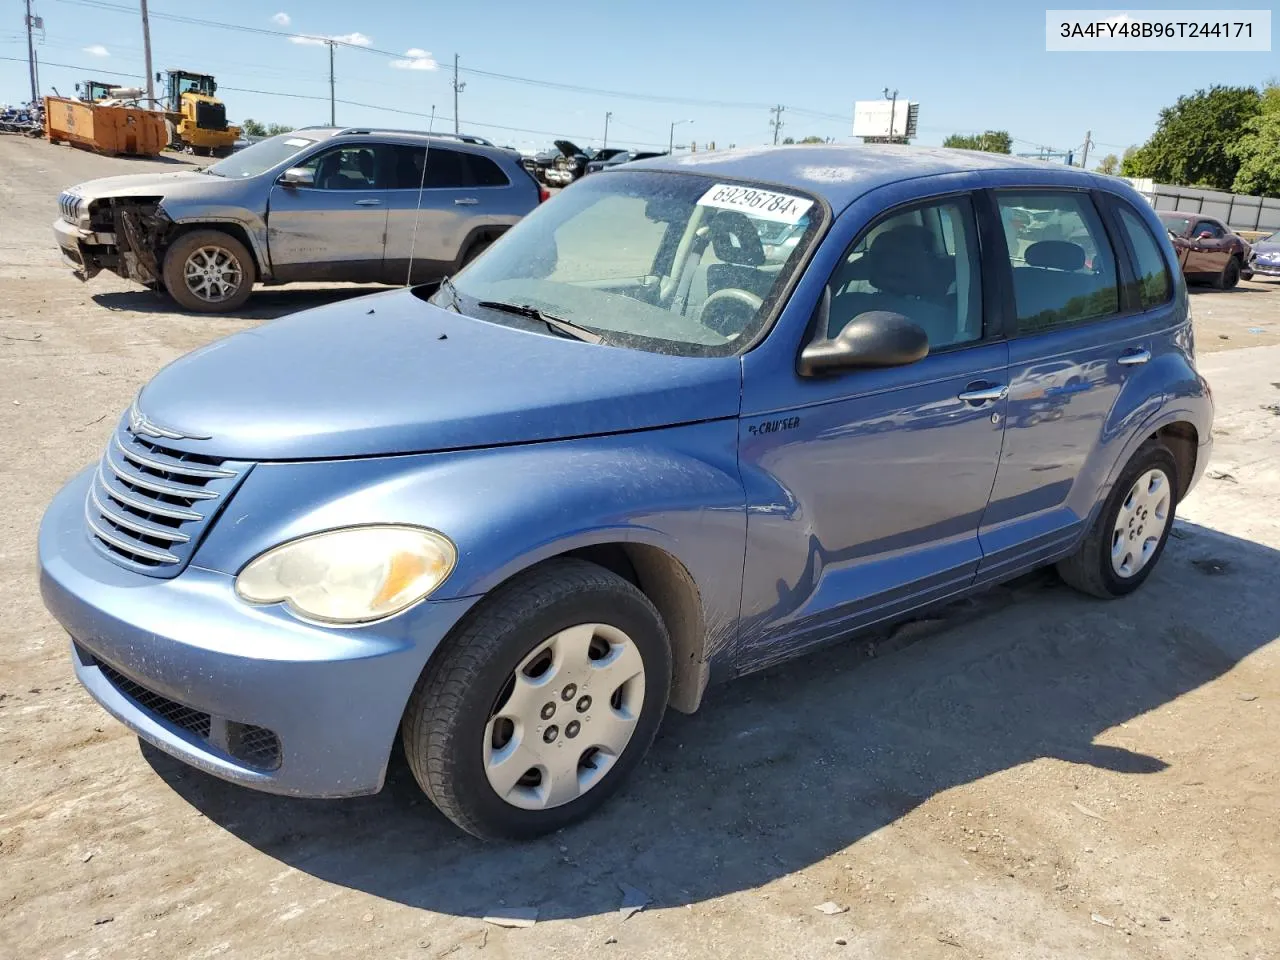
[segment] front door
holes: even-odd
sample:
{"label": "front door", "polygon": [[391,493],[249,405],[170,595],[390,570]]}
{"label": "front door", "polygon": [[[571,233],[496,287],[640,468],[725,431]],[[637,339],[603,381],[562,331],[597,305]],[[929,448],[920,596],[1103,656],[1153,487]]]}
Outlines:
{"label": "front door", "polygon": [[381,188],[378,171],[385,162],[384,147],[367,143],[355,143],[320,151],[299,166],[313,174],[313,183],[307,186],[276,183],[270,192],[267,220],[269,254],[275,278],[282,281],[313,280],[368,282],[381,279],[387,216],[387,191]]}
{"label": "front door", "polygon": [[1225,230],[1218,223],[1208,220],[1200,220],[1193,225],[1189,239],[1190,243],[1186,268],[1189,273],[1205,275],[1216,275],[1222,273],[1230,256],[1230,252]]}
{"label": "front door", "polygon": [[977,226],[971,197],[962,193],[894,211],[866,229],[843,256],[830,281],[831,303],[827,333],[835,336],[852,317],[877,309],[902,314],[926,329],[931,354],[916,363],[889,369],[862,369],[827,378],[795,378],[788,405],[778,408],[776,385],[753,380],[750,361],[745,368],[739,457],[747,494],[748,527],[738,671],[757,668],[821,640],[968,588],[982,556],[977,534],[994,479],[1002,442],[1008,347],[986,324]]}

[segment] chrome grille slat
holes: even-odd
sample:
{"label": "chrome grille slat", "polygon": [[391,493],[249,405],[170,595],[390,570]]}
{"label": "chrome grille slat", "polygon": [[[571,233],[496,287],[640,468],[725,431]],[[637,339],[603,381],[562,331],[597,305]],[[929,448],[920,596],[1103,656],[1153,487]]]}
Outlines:
{"label": "chrome grille slat", "polygon": [[111,485],[108,481],[100,463],[97,473],[97,481],[107,495],[121,504],[134,510],[183,521],[197,521],[203,519],[202,515],[193,511],[154,501],[150,501],[134,496]]}
{"label": "chrome grille slat", "polygon": [[113,439],[116,448],[130,461],[149,469],[202,479],[226,478],[235,476],[235,472],[212,467],[199,466],[168,458],[158,458],[153,454],[147,455],[125,448],[117,435]]}
{"label": "chrome grille slat", "polygon": [[177,576],[187,565],[206,528],[254,464],[219,460],[130,433],[126,416],[108,443],[97,469],[93,471],[84,503],[88,538],[104,554],[121,565],[151,576],[163,578]]}
{"label": "chrome grille slat", "polygon": [[217,494],[200,488],[185,487],[166,483],[157,479],[129,470],[116,462],[109,449],[104,458],[107,465],[116,476],[123,481],[160,494],[181,498],[204,500],[217,498]]}
{"label": "chrome grille slat", "polygon": [[92,501],[102,516],[113,523],[142,535],[168,541],[172,543],[186,543],[190,541],[190,537],[173,528],[168,528],[131,518],[104,505],[91,486],[89,496]]}

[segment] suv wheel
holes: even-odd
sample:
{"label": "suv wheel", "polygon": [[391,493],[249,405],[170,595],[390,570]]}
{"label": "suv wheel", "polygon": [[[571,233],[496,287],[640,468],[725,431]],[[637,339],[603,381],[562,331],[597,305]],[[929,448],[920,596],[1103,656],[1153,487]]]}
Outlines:
{"label": "suv wheel", "polygon": [[1239,258],[1233,255],[1224,267],[1222,274],[1215,279],[1214,286],[1219,289],[1232,289],[1238,285],[1241,277],[1241,271]]}
{"label": "suv wheel", "polygon": [[447,640],[418,682],[402,722],[402,740],[412,773],[434,804],[462,829],[484,839],[526,839],[561,828],[592,813],[622,783],[650,746],[666,707],[671,675],[671,655],[665,625],[649,600],[632,584],[599,566],[576,559],[549,562],[513,579],[486,598]]}
{"label": "suv wheel", "polygon": [[186,309],[198,312],[227,312],[242,306],[249,297],[256,279],[256,270],[252,257],[244,245],[228,234],[218,230],[207,229],[183,234],[171,245],[166,253],[162,270],[165,287],[173,298]]}
{"label": "suv wheel", "polygon": [[1057,565],[1058,572],[1068,584],[1083,592],[1106,599],[1127,595],[1137,589],[1149,575],[1163,552],[1173,523],[1177,498],[1177,462],[1167,446],[1156,439],[1141,446],[1124,470],[1077,552]]}

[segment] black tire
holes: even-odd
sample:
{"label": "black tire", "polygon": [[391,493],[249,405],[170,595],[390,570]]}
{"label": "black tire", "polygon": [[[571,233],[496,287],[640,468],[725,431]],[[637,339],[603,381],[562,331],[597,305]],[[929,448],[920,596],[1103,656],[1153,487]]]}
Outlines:
{"label": "black tire", "polygon": [[[227,233],[214,229],[199,229],[184,234],[171,244],[165,255],[162,270],[164,285],[171,297],[187,310],[203,313],[222,313],[235,310],[242,306],[251,295],[256,278],[256,268],[250,252],[239,240]],[[185,277],[185,266],[189,257],[200,248],[217,248],[235,259],[240,268],[241,282],[234,294],[217,301],[205,299],[189,289]]]}
{"label": "black tire", "polygon": [[[483,600],[446,639],[418,681],[402,720],[402,739],[408,763],[419,784],[437,808],[462,829],[481,839],[527,839],[558,830],[589,815],[613,793],[640,761],[651,744],[666,708],[672,671],[668,630],[652,603],[631,583],[595,564],[573,559],[550,561],[512,579]],[[569,803],[548,809],[528,810],[510,804],[493,789],[484,770],[484,731],[513,672],[538,645],[561,630],[582,623],[605,623],[623,630],[634,643],[644,664],[645,689],[640,714],[629,742],[599,783]]]}
{"label": "black tire", "polygon": [[1223,290],[1232,289],[1238,285],[1240,278],[1240,262],[1236,256],[1232,256],[1224,267],[1221,274],[1213,278],[1213,285],[1216,289]]}
{"label": "black tire", "polygon": [[488,249],[494,242],[490,239],[481,239],[473,243],[467,250],[462,259],[460,266],[464,268],[474,261]]}
{"label": "black tire", "polygon": [[[1057,564],[1058,573],[1067,584],[1084,593],[1104,599],[1113,599],[1132,593],[1143,584],[1160,559],[1174,523],[1179,485],[1176,459],[1167,446],[1158,440],[1149,440],[1138,449],[1124,469],[1090,530],[1075,553]],[[1141,476],[1154,468],[1164,472],[1170,493],[1167,522],[1152,555],[1143,567],[1130,577],[1122,577],[1114,570],[1111,559],[1111,546],[1118,515],[1131,489]]]}

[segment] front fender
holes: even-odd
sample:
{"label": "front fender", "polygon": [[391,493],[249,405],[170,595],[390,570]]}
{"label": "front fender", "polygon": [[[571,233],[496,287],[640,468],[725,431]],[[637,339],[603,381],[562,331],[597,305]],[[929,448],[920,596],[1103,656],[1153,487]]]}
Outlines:
{"label": "front fender", "polygon": [[259,268],[259,279],[270,279],[271,273],[268,251],[266,225],[264,213],[235,203],[181,198],[164,199],[159,207],[174,225],[201,224],[226,224],[238,226],[248,238],[251,249]]}
{"label": "front fender", "polygon": [[432,599],[447,599],[481,595],[527,567],[570,550],[605,543],[638,543],[661,549],[681,563],[696,584],[708,634],[706,656],[731,642],[739,614],[746,528],[745,499],[736,460],[736,419],[635,433],[447,453],[347,460],[257,465],[192,558],[195,565],[233,575],[263,550],[303,535],[351,525],[387,522],[418,524],[449,535],[458,548],[457,566]]}

